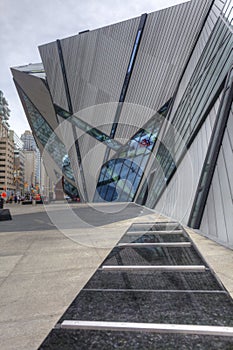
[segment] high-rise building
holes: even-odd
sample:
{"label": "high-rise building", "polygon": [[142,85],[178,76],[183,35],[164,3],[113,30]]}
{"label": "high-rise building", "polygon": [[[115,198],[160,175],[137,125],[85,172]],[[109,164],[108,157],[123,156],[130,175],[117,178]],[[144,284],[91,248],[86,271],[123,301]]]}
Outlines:
{"label": "high-rise building", "polygon": [[[40,152],[36,144],[36,142],[30,130],[26,130],[21,136],[21,138],[20,138],[23,143],[23,150],[26,151],[34,151],[36,154],[36,165],[35,178],[34,183],[40,186]],[[35,166],[30,166],[30,168],[33,167]],[[29,158],[27,155],[26,157],[29,159]],[[32,157],[31,158],[32,160]],[[34,157],[33,158],[34,160]]]}
{"label": "high-rise building", "polygon": [[37,160],[37,156],[36,151],[32,150],[24,150],[25,162],[24,184],[24,187],[26,192],[30,192],[36,188],[36,176]]}
{"label": "high-rise building", "polygon": [[232,105],[233,89],[233,54],[232,1],[192,0],[185,3],[91,31],[86,31],[70,37],[40,46],[41,64],[12,68],[15,83],[35,138],[44,160],[48,174],[55,183],[62,180],[64,191],[71,196],[79,196],[81,200],[89,202],[98,201],[134,201],[154,209],[187,225],[200,230],[209,237],[228,246],[233,246],[232,221],[233,216],[232,141],[233,109]]}
{"label": "high-rise building", "polygon": [[25,131],[21,136],[20,138],[23,144],[23,149],[26,150],[32,150],[36,151],[38,149],[34,138],[31,131],[29,130],[25,130]]}
{"label": "high-rise building", "polygon": [[23,195],[24,193],[24,182],[25,162],[25,157],[23,149],[23,143],[22,141],[16,133],[12,130],[9,131],[11,137],[14,141],[14,177],[15,191],[17,195]]}
{"label": "high-rise building", "polygon": [[0,120],[0,193],[4,191],[5,192],[6,190],[6,192],[9,197],[15,191],[14,174],[14,141],[11,134],[9,134],[8,126]]}

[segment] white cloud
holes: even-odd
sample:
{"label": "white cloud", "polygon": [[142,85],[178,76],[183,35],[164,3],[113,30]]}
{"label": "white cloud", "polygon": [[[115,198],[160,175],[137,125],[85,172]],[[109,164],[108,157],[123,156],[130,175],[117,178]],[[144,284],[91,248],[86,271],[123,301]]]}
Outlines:
{"label": "white cloud", "polygon": [[114,6],[110,0],[102,0],[100,3],[95,0],[42,0],[38,1],[26,0],[1,0],[0,7],[0,21],[1,25],[0,38],[0,50],[1,54],[0,61],[0,87],[8,101],[11,111],[10,125],[19,135],[29,128],[27,121],[11,77],[10,67],[22,65],[41,61],[38,51],[38,46],[45,43],[76,34],[80,31],[88,29],[93,29],[138,16],[145,12],[149,13],[159,9],[174,5],[186,1],[172,0],[114,0]]}

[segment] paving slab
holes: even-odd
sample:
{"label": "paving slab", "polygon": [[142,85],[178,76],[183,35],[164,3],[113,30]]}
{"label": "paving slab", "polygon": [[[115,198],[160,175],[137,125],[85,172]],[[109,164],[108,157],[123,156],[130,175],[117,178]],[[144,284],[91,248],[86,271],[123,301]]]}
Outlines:
{"label": "paving slab", "polygon": [[[42,342],[64,312],[93,274],[98,266],[102,263],[108,254],[133,222],[142,222],[167,221],[167,219],[150,210],[144,210],[137,205],[134,213],[133,206],[126,207],[123,215],[120,211],[120,206],[115,205],[113,213],[107,211],[108,206],[101,205],[99,212],[102,212],[95,227],[94,222],[98,215],[98,206],[94,210],[88,205],[77,204],[70,206],[76,215],[81,212],[83,222],[82,226],[67,227],[61,232],[48,215],[44,206],[23,206],[13,204],[9,206],[13,221],[1,222],[0,242],[0,336],[1,350],[30,350],[37,349]],[[232,274],[233,266],[233,251],[221,246],[189,229],[189,234],[206,260],[217,274],[229,292],[233,295],[233,278]],[[54,204],[49,209],[50,213],[62,215],[66,203]],[[90,225],[86,227],[87,221]],[[89,223],[89,216],[92,220]]]}

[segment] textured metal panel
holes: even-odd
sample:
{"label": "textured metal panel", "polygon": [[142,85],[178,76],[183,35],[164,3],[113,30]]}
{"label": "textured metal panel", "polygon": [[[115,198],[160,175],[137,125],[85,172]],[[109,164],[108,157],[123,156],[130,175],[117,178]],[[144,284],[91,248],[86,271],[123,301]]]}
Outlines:
{"label": "textured metal panel", "polygon": [[[223,145],[222,149],[219,154],[218,163],[217,168],[218,166],[218,172],[219,176],[220,186],[224,215],[224,219],[226,230],[226,242],[229,243],[229,236],[232,235],[233,219],[233,205],[232,201],[231,190],[229,182],[229,177],[230,175],[232,181],[233,175],[233,173],[229,174],[227,170],[225,161],[223,153],[224,147]],[[227,162],[232,163],[233,161],[233,155],[231,151],[231,154],[227,160]],[[221,233],[219,236],[220,240],[221,238]]]}
{"label": "textured metal panel", "polygon": [[[61,43],[69,88],[74,112],[79,111],[87,107],[109,102],[118,102],[125,77],[137,30],[140,18],[133,19],[102,28],[66,39],[61,40]],[[103,122],[100,115],[97,123],[102,124]],[[108,120],[112,122],[110,115]],[[87,122],[93,121],[88,119]]]}
{"label": "textured metal panel", "polygon": [[[163,214],[181,221],[186,224],[187,224],[194,197],[205,157],[211,135],[210,131],[210,120],[216,118],[216,108],[219,104],[220,97],[213,107],[188,151],[178,168],[167,188],[155,208],[157,210],[161,210]],[[153,192],[153,183],[149,192]],[[206,131],[208,128],[208,134]]]}
{"label": "textured metal panel", "polygon": [[[225,133],[222,145],[223,151],[224,163],[227,173],[227,177],[228,179],[230,194],[233,201],[233,149],[231,144],[233,132],[231,135],[229,132],[228,127]],[[229,117],[233,119],[232,115]]]}
{"label": "textured metal panel", "polygon": [[[218,168],[216,168],[215,174],[214,174],[212,182],[213,194],[213,201],[215,208],[215,213],[217,228],[217,239],[223,243],[223,242],[227,242],[227,236],[224,211],[223,202],[223,201],[220,184],[220,179],[218,171]],[[210,209],[208,213],[209,215],[209,220],[213,220],[214,212]],[[212,205],[212,203],[207,203],[208,207]]]}
{"label": "textured metal panel", "polygon": [[206,206],[203,213],[202,222],[202,232],[206,232],[204,233],[209,236],[209,230],[208,217],[207,206]]}
{"label": "textured metal panel", "polygon": [[229,141],[231,145],[231,149],[233,150],[233,142],[232,138],[233,132],[233,108],[232,106],[230,113],[229,120],[228,118],[227,130],[229,138]]}
{"label": "textured metal panel", "polygon": [[[213,29],[215,24],[216,24],[220,10],[216,9],[216,6],[213,6],[210,11],[210,13],[207,19],[194,50],[190,59],[186,70],[181,80],[171,114],[171,120],[176,110],[182,97],[193,72],[193,68],[197,65],[199,59]],[[222,8],[223,6],[225,4],[222,4]]]}
{"label": "textured metal panel", "polygon": [[214,199],[213,190],[214,189],[210,188],[209,195],[210,202],[208,206],[205,207],[203,218],[203,222],[205,225],[202,229],[202,225],[200,229],[200,230],[210,237],[212,239],[216,239],[217,235],[217,221],[216,223],[217,218],[216,213]]}
{"label": "textured metal panel", "polygon": [[66,110],[68,110],[68,105],[65,90],[64,82],[64,78],[62,73],[61,64],[58,52],[57,43],[53,42],[48,44],[40,46],[39,49],[42,60],[46,73],[46,75],[50,91],[52,96],[53,102],[61,107]]}
{"label": "textured metal panel", "polygon": [[163,10],[149,14],[145,26],[142,38],[131,79],[125,101],[133,103],[137,103],[151,108],[157,110],[173,95],[182,71],[189,55],[202,21],[210,5],[210,1],[204,1],[200,2],[192,1]]}
{"label": "textured metal panel", "polygon": [[[82,163],[83,170],[86,183],[86,187],[88,195],[88,200],[92,202],[94,195],[96,189],[96,185],[98,180],[99,172],[101,168],[103,162],[106,146],[94,138],[80,131],[78,137],[79,145],[79,150],[81,155]],[[102,127],[103,131],[105,132],[105,126]],[[107,126],[106,128],[108,128],[108,124]]]}
{"label": "textured metal panel", "polygon": [[85,198],[85,200],[87,200],[86,198],[84,185],[82,181],[77,154],[75,142],[74,142],[70,148],[69,151],[69,155],[71,167],[73,171],[75,180],[76,187],[77,187],[79,192],[81,196],[81,198]]}
{"label": "textured metal panel", "polygon": [[13,76],[15,80],[41,114],[46,120],[49,125],[54,129],[56,129],[58,125],[57,119],[49,92],[45,84],[41,79],[26,73],[21,72],[16,69],[12,69]]}
{"label": "textured metal panel", "polygon": [[119,138],[123,139],[128,140],[136,133],[138,129],[144,125],[147,121],[153,117],[156,112],[156,111],[153,110],[137,104],[124,103],[123,106],[120,117],[118,127],[116,131],[115,138]]}
{"label": "textured metal panel", "polygon": [[[211,226],[213,226],[212,221],[216,219],[216,235],[215,240],[228,246],[233,247],[233,234],[232,230],[233,224],[233,160],[232,135],[233,117],[232,110],[231,110],[226,130],[224,136],[215,171],[208,198],[206,204],[205,210],[200,227],[200,231],[206,234],[212,239],[212,231]],[[208,221],[208,227],[206,226]]]}
{"label": "textured metal panel", "polygon": [[113,102],[111,103],[101,104],[91,107],[82,110],[74,114],[79,118],[81,119],[85,122],[92,126],[109,135],[112,127],[112,123],[114,119],[117,108],[118,103],[117,102]]}

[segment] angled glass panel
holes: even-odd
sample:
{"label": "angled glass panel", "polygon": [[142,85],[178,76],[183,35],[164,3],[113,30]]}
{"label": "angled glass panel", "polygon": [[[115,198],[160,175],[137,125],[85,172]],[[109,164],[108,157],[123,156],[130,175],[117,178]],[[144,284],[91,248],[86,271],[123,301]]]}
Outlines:
{"label": "angled glass panel", "polygon": [[[58,166],[62,171],[64,178],[63,185],[64,192],[69,195],[73,193],[78,197],[78,191],[76,187],[72,169],[71,168],[70,163],[65,146],[63,143],[54,132],[53,130],[33,104],[28,97],[21,88],[19,88],[23,99],[26,105],[28,113],[29,113],[33,131],[36,136]],[[67,193],[66,189],[70,189]]]}
{"label": "angled glass panel", "polygon": [[115,151],[118,151],[122,145],[121,143],[117,141],[112,139],[106,134],[94,127],[93,127],[75,115],[73,115],[68,112],[64,110],[60,107],[54,104],[56,113],[61,117],[65,119],[69,119],[70,122],[77,127],[100,142],[104,143],[106,146]]}
{"label": "angled glass panel", "polygon": [[146,166],[151,153],[157,140],[157,137],[165,116],[166,116],[171,100],[169,100],[127,143],[119,149],[114,158],[105,163],[102,168],[99,176],[99,180],[97,184],[97,189],[95,197],[95,201],[132,201],[138,188]]}

